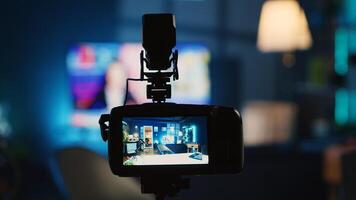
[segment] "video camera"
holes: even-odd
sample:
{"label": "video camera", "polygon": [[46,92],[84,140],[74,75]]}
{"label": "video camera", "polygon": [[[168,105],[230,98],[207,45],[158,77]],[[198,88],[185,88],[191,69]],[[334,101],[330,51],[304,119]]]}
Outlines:
{"label": "video camera", "polygon": [[[240,173],[243,167],[243,133],[241,115],[233,108],[220,106],[177,104],[164,102],[171,97],[171,87],[169,83],[172,76],[174,81],[179,78],[178,73],[178,50],[171,51],[176,45],[175,22],[174,14],[144,14],[143,19],[142,43],[144,50],[140,53],[141,63],[141,75],[139,79],[128,79],[127,84],[129,80],[140,81],[147,81],[147,98],[154,102],[140,105],[126,105],[113,108],[110,114],[103,114],[99,121],[103,140],[108,142],[108,148],[110,168],[115,175],[134,177],[142,177],[141,181],[142,185],[157,184],[158,180],[164,180],[161,184],[183,183],[174,178],[168,181],[167,177],[177,177],[184,175],[219,174],[228,173]],[[157,188],[143,189],[143,192],[156,192],[161,189]]]}

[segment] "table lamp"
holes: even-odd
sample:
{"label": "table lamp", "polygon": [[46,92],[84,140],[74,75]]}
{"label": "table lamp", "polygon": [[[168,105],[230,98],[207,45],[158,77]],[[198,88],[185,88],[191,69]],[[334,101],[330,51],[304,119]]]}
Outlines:
{"label": "table lamp", "polygon": [[260,51],[265,52],[284,52],[283,61],[287,59],[294,61],[293,51],[298,50],[304,50],[310,48],[312,44],[312,39],[307,20],[304,11],[296,0],[268,0],[263,5],[260,17],[258,32],[257,46]]}

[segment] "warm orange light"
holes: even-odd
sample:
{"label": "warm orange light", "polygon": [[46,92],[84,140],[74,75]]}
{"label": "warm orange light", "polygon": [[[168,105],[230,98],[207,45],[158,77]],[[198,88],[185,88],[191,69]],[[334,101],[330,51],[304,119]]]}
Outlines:
{"label": "warm orange light", "polygon": [[264,52],[287,52],[297,50],[302,50],[310,48],[312,44],[312,40],[311,35],[306,17],[304,11],[296,0],[271,0],[265,2],[262,8],[260,19],[258,34],[258,38],[257,45],[260,50]]}

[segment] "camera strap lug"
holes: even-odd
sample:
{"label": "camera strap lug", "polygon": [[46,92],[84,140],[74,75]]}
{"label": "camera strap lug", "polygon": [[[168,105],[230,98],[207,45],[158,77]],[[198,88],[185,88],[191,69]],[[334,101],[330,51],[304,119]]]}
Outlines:
{"label": "camera strap lug", "polygon": [[99,121],[101,133],[102,140],[106,142],[108,140],[109,132],[109,125],[108,125],[110,118],[110,114],[102,114],[100,117]]}

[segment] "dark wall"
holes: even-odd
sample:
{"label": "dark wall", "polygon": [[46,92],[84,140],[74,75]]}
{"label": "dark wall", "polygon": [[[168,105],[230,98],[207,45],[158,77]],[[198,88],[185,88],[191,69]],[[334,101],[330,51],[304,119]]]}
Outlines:
{"label": "dark wall", "polygon": [[[213,103],[235,106],[241,110],[244,103],[250,100],[272,100],[290,95],[289,87],[293,87],[293,74],[304,68],[290,70],[280,65],[278,54],[261,54],[256,47],[257,29],[260,9],[264,0],[243,1],[229,0],[206,0],[202,1],[168,0],[97,0],[75,1],[68,0],[54,1],[39,0],[31,1],[12,0],[0,6],[1,19],[0,44],[0,102],[7,102],[11,107],[11,119],[16,137],[28,144],[38,158],[47,151],[48,138],[54,131],[58,134],[68,126],[71,104],[65,59],[68,46],[81,41],[85,42],[140,41],[141,17],[142,13],[171,11],[175,13],[177,18],[177,41],[182,42],[202,42],[212,50],[212,60],[211,71]],[[310,199],[323,199],[320,176],[320,158],[279,155],[266,155],[264,150],[261,155],[246,155],[246,164],[244,172],[241,176],[212,176],[193,179],[192,189],[182,193],[182,198],[188,198],[242,199],[301,199],[313,192]],[[287,81],[292,86],[285,87]]]}
{"label": "dark wall", "polygon": [[210,72],[212,84],[212,103],[217,104],[230,105],[241,109],[245,102],[252,100],[273,100],[276,96],[275,85],[280,83],[275,81],[279,78],[276,72],[278,61],[276,54],[262,54],[256,47],[257,31],[260,11],[264,0],[239,1],[233,0],[218,0],[188,1],[172,0],[174,1],[158,0],[147,1],[145,0],[120,0],[120,5],[118,11],[120,22],[123,26],[118,28],[118,38],[122,41],[140,41],[141,19],[142,13],[151,12],[172,12],[176,15],[177,37],[177,42],[199,42],[205,44],[212,51],[212,63],[210,67]]}
{"label": "dark wall", "polygon": [[116,1],[112,0],[98,1],[93,0],[85,1],[46,1],[12,1],[2,6],[2,17],[5,21],[2,30],[1,44],[3,44],[2,55],[5,55],[0,64],[1,71],[0,76],[0,100],[8,103],[11,108],[11,121],[14,127],[14,131],[17,136],[33,142],[31,150],[42,145],[36,145],[41,142],[46,143],[45,139],[51,131],[57,127],[65,125],[68,121],[70,104],[69,87],[67,81],[66,62],[66,50],[70,44],[82,41],[115,41],[116,29]]}
{"label": "dark wall", "polygon": [[84,1],[22,1],[18,0],[9,2],[1,9],[5,20],[1,34],[2,52],[0,80],[0,100],[8,102],[11,107],[11,119],[16,133],[35,141],[40,137],[46,137],[47,133],[58,127],[62,127],[68,124],[71,105],[65,59],[68,45],[82,41],[84,42],[141,41],[141,14],[148,12],[165,12],[170,11],[176,14],[177,22],[177,42],[201,42],[207,45],[212,51],[211,73],[213,104],[231,105],[240,108],[246,101],[256,99],[273,99],[275,95],[275,62],[274,55],[262,55],[256,48],[256,35],[259,13],[263,1],[258,0],[245,2],[241,2],[229,0],[219,1],[214,0],[198,1],[168,1],[162,0],[148,1],[140,0],[128,1],[124,0],[118,1],[114,0],[98,1],[94,0]]}

